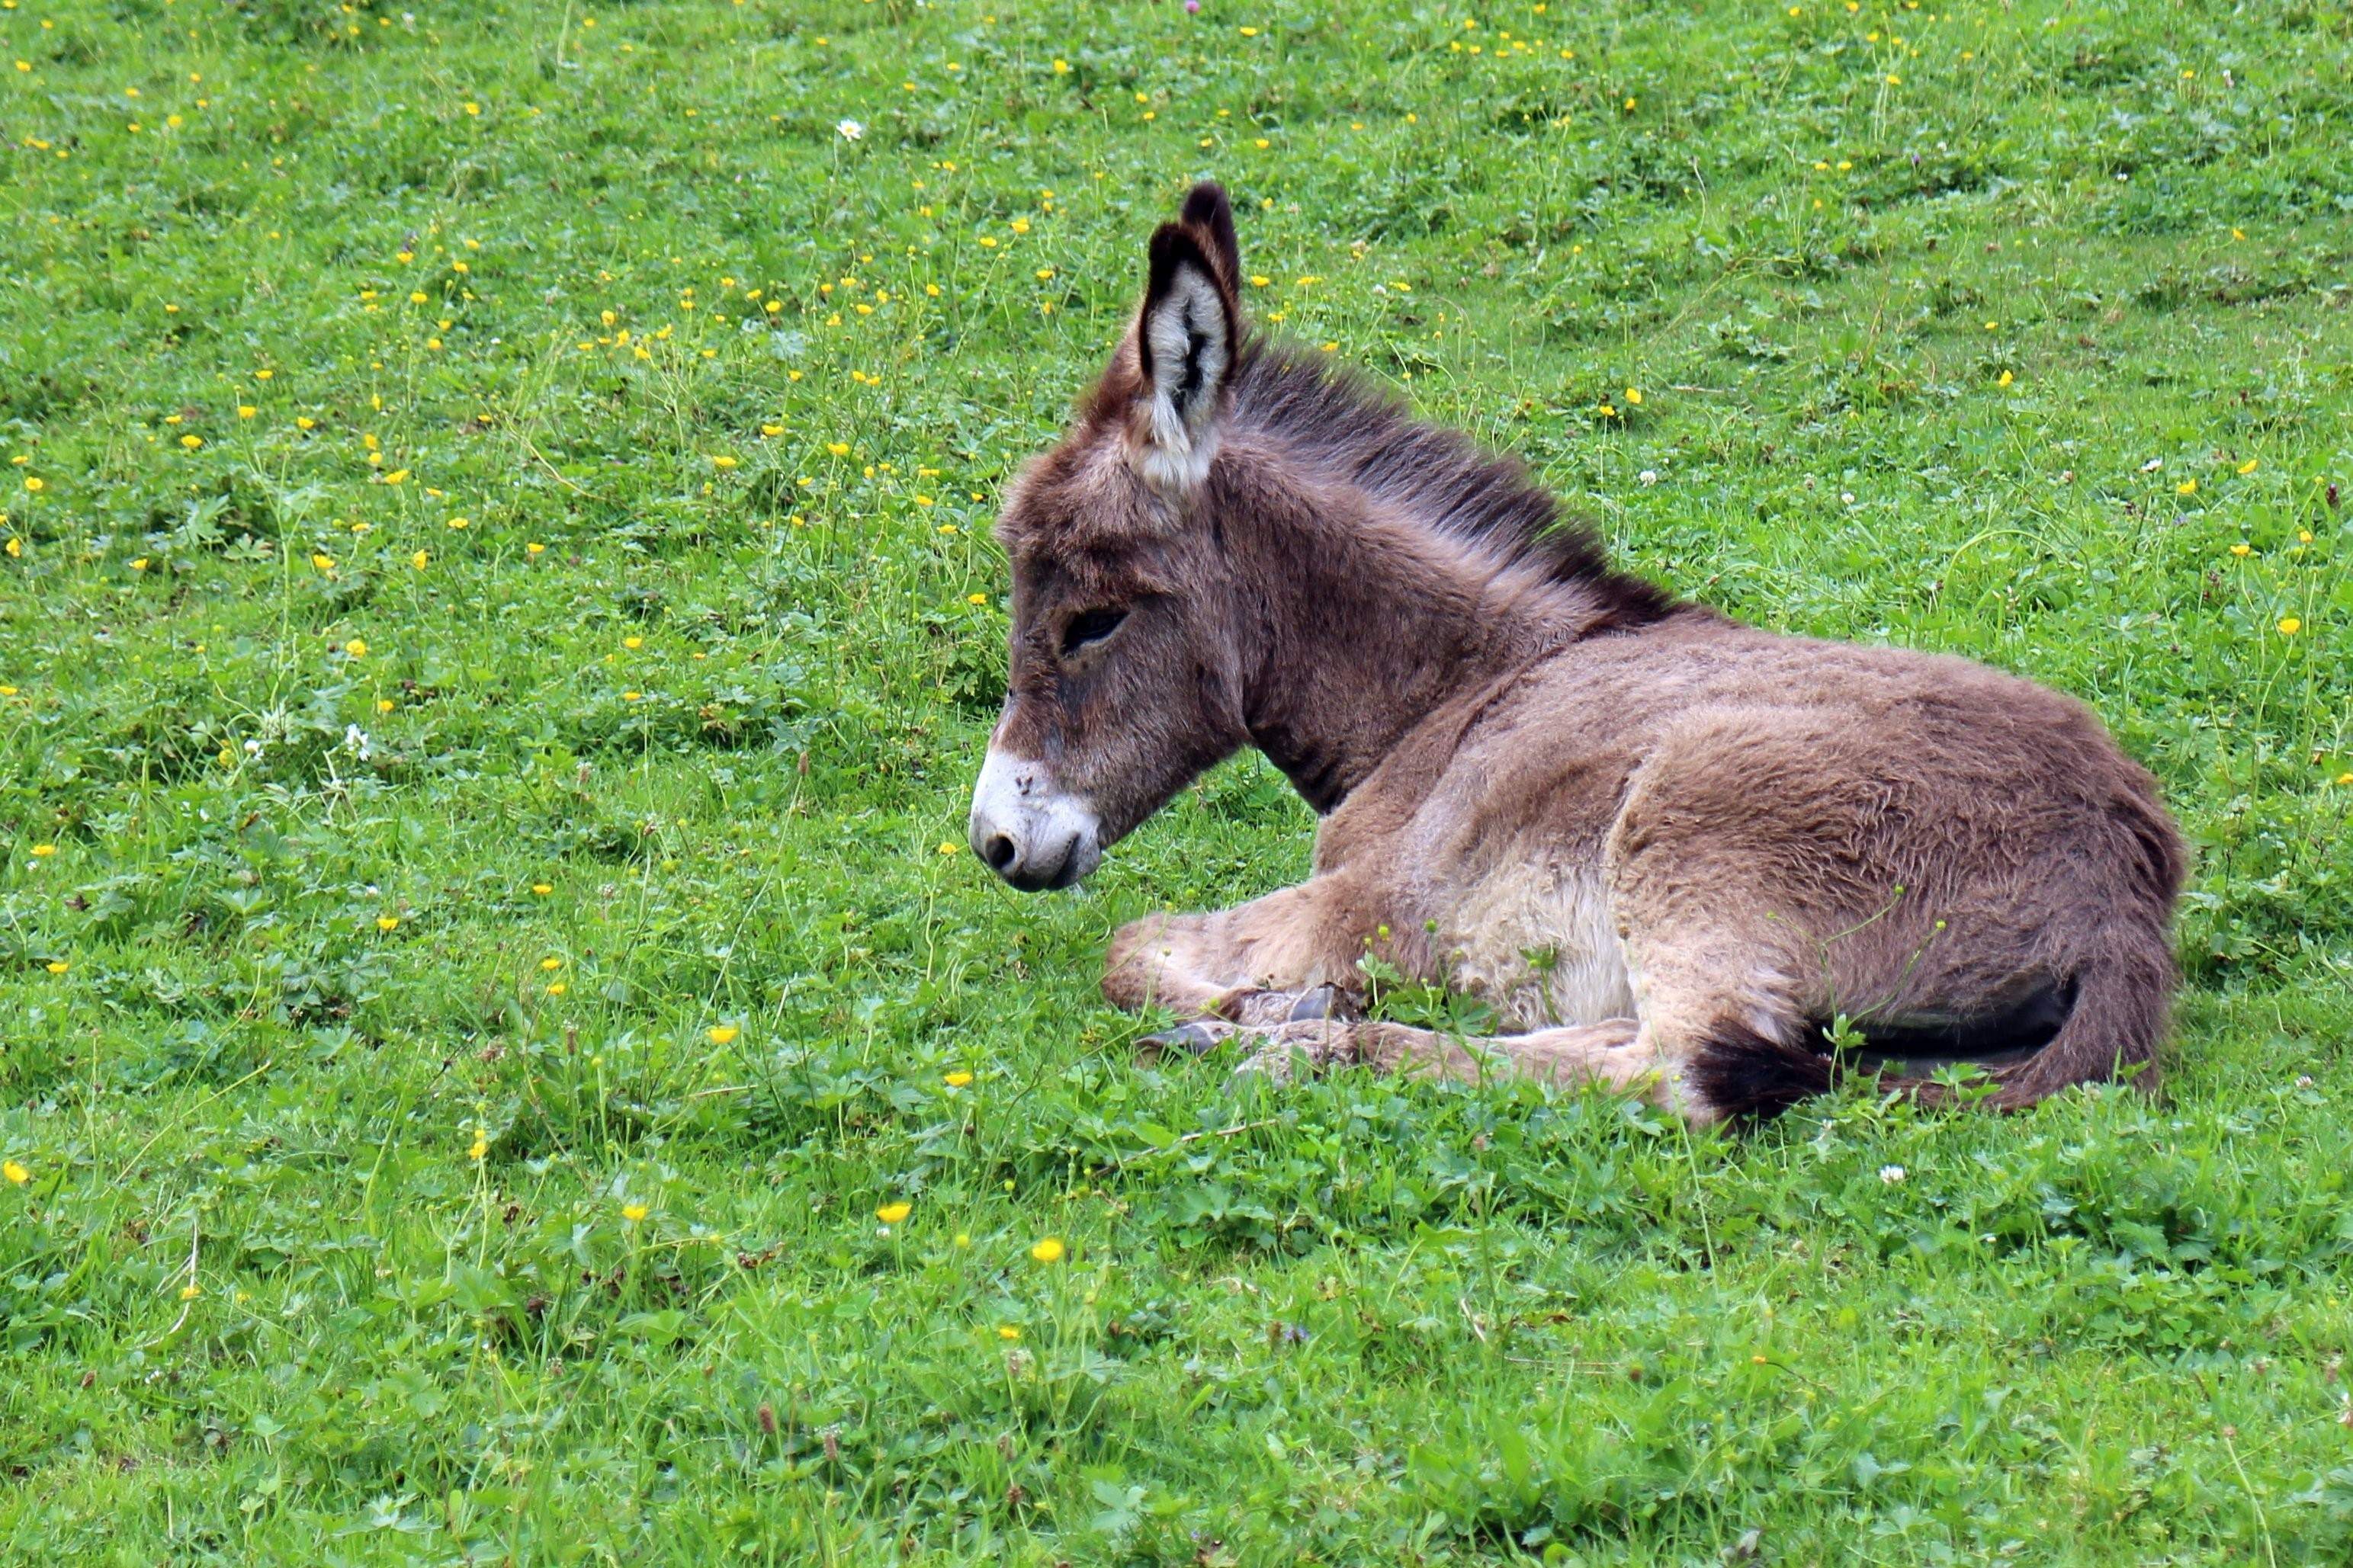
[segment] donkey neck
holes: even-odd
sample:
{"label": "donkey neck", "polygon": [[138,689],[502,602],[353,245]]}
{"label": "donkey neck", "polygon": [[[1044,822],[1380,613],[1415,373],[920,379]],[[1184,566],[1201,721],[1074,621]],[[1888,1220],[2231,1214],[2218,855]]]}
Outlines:
{"label": "donkey neck", "polygon": [[1349,486],[1329,483],[1278,464],[1254,467],[1244,483],[1224,486],[1217,522],[1239,592],[1239,631],[1244,645],[1243,720],[1250,739],[1318,813],[1331,812],[1413,731],[1447,703],[1574,642],[1598,616],[1589,595]]}

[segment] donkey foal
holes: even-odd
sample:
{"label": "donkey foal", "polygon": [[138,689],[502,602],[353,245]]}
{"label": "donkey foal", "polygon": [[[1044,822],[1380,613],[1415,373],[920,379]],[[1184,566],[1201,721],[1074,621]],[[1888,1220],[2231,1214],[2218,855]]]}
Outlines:
{"label": "donkey foal", "polygon": [[[2184,857],[2151,781],[2074,700],[1958,658],[1782,637],[1745,626],[1615,571],[1517,464],[1486,456],[1308,355],[1250,335],[1239,310],[1237,236],[1224,193],[1206,184],[1152,237],[1142,310],[1063,440],[1014,480],[997,530],[1014,573],[1009,689],[973,799],[971,845],[1003,879],[1025,890],[1069,886],[1195,775],[1248,743],[1264,751],[1322,816],[1310,880],[1225,910],[1138,921],[1114,938],[1103,986],[1119,1006],[1163,1005],[1198,1018],[1162,1038],[1202,1049],[1233,1038],[1264,1071],[1346,1063],[1468,1079],[1504,1070],[1637,1091],[1695,1121],[1777,1112],[1843,1071],[1824,1028],[1843,1015],[1866,1042],[1861,1066],[1936,1098],[1933,1067],[1968,1060],[1994,1069],[1991,1105],[2020,1108],[2075,1082],[2152,1071],[2174,978],[2168,929]],[[1365,953],[1488,1003],[1514,1033],[1473,1040],[1359,1018]]]}

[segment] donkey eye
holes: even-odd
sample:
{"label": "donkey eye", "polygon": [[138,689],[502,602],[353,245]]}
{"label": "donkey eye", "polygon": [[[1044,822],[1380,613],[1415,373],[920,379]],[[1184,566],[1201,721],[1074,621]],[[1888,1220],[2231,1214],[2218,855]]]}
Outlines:
{"label": "donkey eye", "polygon": [[1105,638],[1124,621],[1127,612],[1121,609],[1094,609],[1079,614],[1067,625],[1062,639],[1061,651],[1066,656],[1083,647]]}

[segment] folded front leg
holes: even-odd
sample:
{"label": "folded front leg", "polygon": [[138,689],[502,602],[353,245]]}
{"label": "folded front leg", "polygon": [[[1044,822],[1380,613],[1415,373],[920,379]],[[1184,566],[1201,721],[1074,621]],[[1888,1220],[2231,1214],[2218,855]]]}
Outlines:
{"label": "folded front leg", "polygon": [[[1113,1005],[1134,1012],[1158,1005],[1191,1017],[1217,1017],[1249,1025],[1272,1025],[1298,1017],[1332,1016],[1348,1010],[1357,994],[1356,954],[1362,937],[1335,915],[1326,879],[1319,879],[1222,911],[1151,916],[1123,927],[1111,944],[1102,989]],[[1322,1000],[1302,1000],[1319,992]]]}

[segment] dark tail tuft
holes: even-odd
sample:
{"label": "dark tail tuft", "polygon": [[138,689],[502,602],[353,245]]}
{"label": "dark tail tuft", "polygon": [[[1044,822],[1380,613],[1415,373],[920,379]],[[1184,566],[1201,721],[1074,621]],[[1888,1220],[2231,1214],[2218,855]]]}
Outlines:
{"label": "dark tail tuft", "polygon": [[1689,1066],[1689,1079],[1704,1103],[1727,1117],[1753,1121],[1770,1120],[1802,1100],[1827,1091],[1834,1085],[1837,1066],[1831,1056],[1773,1040],[1741,1023],[1726,1020],[1719,1022]]}

